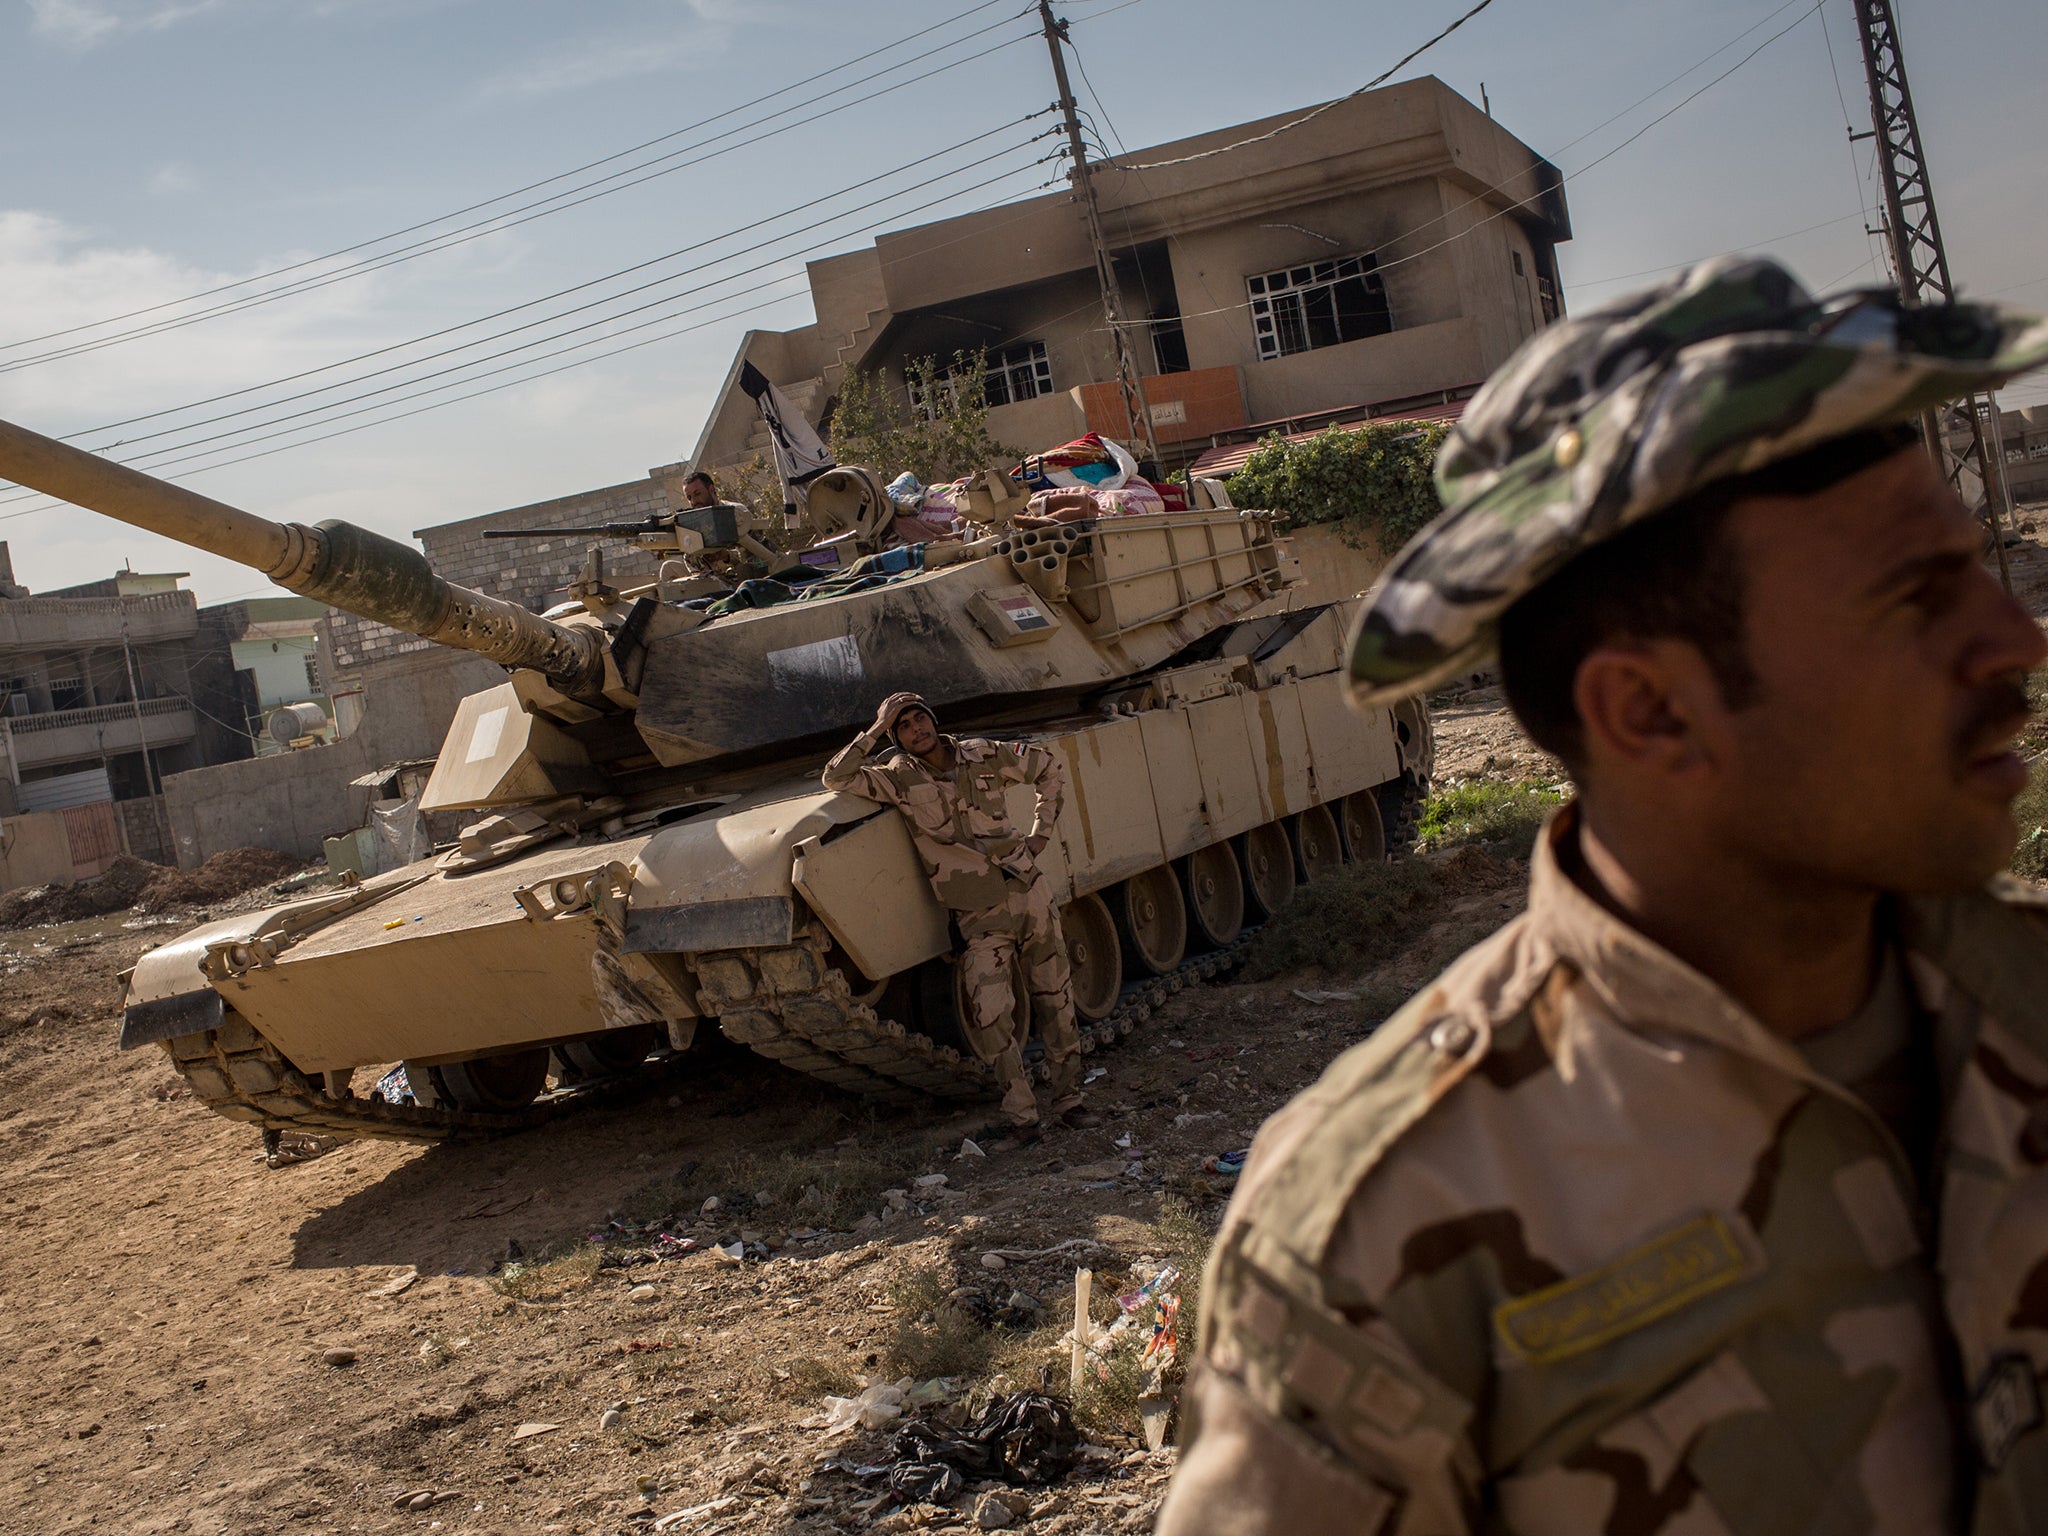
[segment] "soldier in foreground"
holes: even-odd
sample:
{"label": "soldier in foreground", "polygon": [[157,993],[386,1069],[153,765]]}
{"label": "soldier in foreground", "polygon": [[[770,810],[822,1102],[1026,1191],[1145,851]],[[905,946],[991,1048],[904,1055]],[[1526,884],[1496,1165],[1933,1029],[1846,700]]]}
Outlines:
{"label": "soldier in foreground", "polygon": [[[1001,1107],[1014,1141],[1036,1142],[1041,1134],[1037,1101],[1020,1056],[1030,1023],[1037,1023],[1051,1075],[1051,1113],[1073,1129],[1101,1123],[1082,1103],[1079,1040],[1071,999],[1069,963],[1051,886],[1036,865],[1059,814],[1065,778],[1053,756],[1040,746],[943,735],[929,706],[917,694],[897,693],[882,702],[872,725],[830,761],[821,775],[825,786],[895,806],[906,817],[934,893],[951,914],[963,942],[962,986],[982,1033],[1000,1032],[1009,1042],[993,1065],[1005,1091]],[[1006,785],[1030,784],[1036,792],[1035,820],[1028,835],[1018,835],[1004,802]],[[1018,1017],[1012,980],[1013,956],[1020,958],[1031,1003],[1031,1018]],[[900,750],[878,767],[866,761],[882,741],[892,737]]]}
{"label": "soldier in foreground", "polygon": [[1814,302],[1776,265],[1731,258],[1537,335],[1477,395],[1438,460],[1446,512],[1397,556],[1353,638],[1354,694],[1381,703],[1469,669],[1497,646],[1509,705],[1579,786],[1538,839],[1526,913],[1463,958],[1264,1128],[1211,1260],[1188,1446],[1161,1518],[1162,1536],[1227,1533],[2015,1532],[2048,1529],[2048,1448],[2039,1378],[2048,1362],[2048,898],[1994,877],[2014,847],[2024,673],[2044,659],[2043,634],[1982,566],[1983,536],[1905,425],[1921,410],[2048,362],[2048,323],[1973,306],[1905,311],[1883,293]]}

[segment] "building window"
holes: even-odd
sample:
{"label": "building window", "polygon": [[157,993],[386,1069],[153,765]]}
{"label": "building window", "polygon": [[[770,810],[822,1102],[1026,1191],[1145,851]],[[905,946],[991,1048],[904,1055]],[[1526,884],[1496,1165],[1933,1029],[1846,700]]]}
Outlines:
{"label": "building window", "polygon": [[1157,372],[1163,375],[1190,370],[1190,362],[1182,320],[1177,307],[1163,309],[1152,317],[1151,329]]}
{"label": "building window", "polygon": [[1368,253],[1310,263],[1248,278],[1258,355],[1263,360],[1383,334],[1393,329],[1389,307],[1374,254]]}
{"label": "building window", "polygon": [[317,653],[309,653],[304,656],[304,665],[308,689],[315,693],[323,692]]}
{"label": "building window", "polygon": [[1010,404],[1051,394],[1054,390],[1046,344],[1040,340],[987,352],[984,376],[985,402],[991,406]]}
{"label": "building window", "polygon": [[[1016,403],[1053,393],[1053,383],[1046,343],[1032,341],[985,352],[983,377],[984,403],[991,407]],[[961,370],[950,367],[941,371],[935,383],[950,396],[955,391]],[[925,399],[914,378],[911,382],[912,405],[922,411],[926,410]]]}

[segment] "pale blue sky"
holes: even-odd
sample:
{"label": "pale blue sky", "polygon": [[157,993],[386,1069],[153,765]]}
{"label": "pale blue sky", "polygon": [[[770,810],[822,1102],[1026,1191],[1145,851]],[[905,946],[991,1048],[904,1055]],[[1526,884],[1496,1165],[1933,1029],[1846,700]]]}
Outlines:
{"label": "pale blue sky", "polygon": [[[1014,121],[1052,101],[1048,60],[1017,0],[1003,0],[868,62],[647,151],[699,146],[647,183],[414,261],[163,334],[0,373],[0,415],[93,444],[124,438],[139,453],[331,403],[324,394],[201,428],[196,420],[351,377],[712,261],[629,304],[711,285],[637,317],[665,322],[530,370],[693,324],[701,328],[528,384],[349,435],[194,475],[188,483],[257,513],[306,521],[341,515],[391,533],[619,481],[687,455],[744,328],[802,324],[801,256],[863,244],[860,225],[911,223],[1028,192],[1053,172]],[[727,0],[26,0],[0,9],[0,343],[100,321],[368,240],[687,127],[965,11],[973,0],[901,0],[891,5]],[[1848,147],[1828,39],[1851,120],[1868,122],[1849,0],[1694,0],[1499,0],[1403,73],[1433,73],[1476,101],[1483,80],[1498,120],[1566,171],[1576,240],[1561,251],[1569,305],[1583,309],[1672,264],[1730,249],[1771,249],[1814,286],[1880,280],[1858,206],[1875,198],[1867,145]],[[1110,129],[1132,148],[1313,103],[1361,85],[1465,8],[1310,0],[1070,0],[1062,6]],[[2048,308],[2048,117],[2039,82],[2048,51],[2048,8],[2037,0],[1905,1],[1901,28],[1953,268],[1967,292]],[[21,580],[41,589],[118,567],[191,569],[206,601],[263,590],[257,578],[84,514],[0,494],[0,526]],[[403,342],[709,240],[702,249],[546,307],[274,390],[105,432],[87,432]],[[869,83],[797,111],[846,110],[755,143],[770,123],[712,144],[701,141],[859,77]],[[741,236],[713,238],[935,153],[930,163]],[[1789,24],[1756,58],[1598,165],[1592,162]],[[0,365],[109,335],[103,328],[0,352]],[[336,392],[353,396],[407,379],[474,358],[469,351]],[[592,311],[475,350],[494,352],[592,319]],[[991,46],[1000,51],[939,73],[925,73]],[[191,451],[235,458],[227,439]],[[2048,400],[2038,381],[2010,398]],[[162,309],[114,330],[179,316]]]}

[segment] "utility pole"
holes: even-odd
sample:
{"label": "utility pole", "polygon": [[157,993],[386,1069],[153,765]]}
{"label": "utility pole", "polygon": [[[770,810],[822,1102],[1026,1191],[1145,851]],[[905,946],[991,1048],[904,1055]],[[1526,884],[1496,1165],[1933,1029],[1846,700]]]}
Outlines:
{"label": "utility pole", "polygon": [[1140,435],[1146,457],[1158,467],[1159,451],[1134,347],[1131,341],[1114,264],[1105,241],[1085,147],[1066,68],[1063,45],[1068,45],[1065,23],[1052,17],[1051,0],[1036,0],[1051,58],[1073,164],[1072,177],[1081,203],[1096,264],[1104,311],[1116,348],[1119,390],[1125,409],[1135,431]]}
{"label": "utility pole", "polygon": [[[1892,0],[1853,0],[1871,102],[1873,131],[1853,138],[1875,137],[1883,191],[1885,235],[1901,299],[1908,306],[1954,303],[1956,295],[1944,248],[1899,41]],[[1959,455],[1949,450],[1945,425],[1935,409],[1922,414],[1922,430],[1929,452],[1968,505],[1972,500],[1972,478],[1981,486],[2001,577],[2010,590],[1997,476],[1986,447],[1983,419],[1976,396],[1958,402],[1968,418],[1969,440]]]}

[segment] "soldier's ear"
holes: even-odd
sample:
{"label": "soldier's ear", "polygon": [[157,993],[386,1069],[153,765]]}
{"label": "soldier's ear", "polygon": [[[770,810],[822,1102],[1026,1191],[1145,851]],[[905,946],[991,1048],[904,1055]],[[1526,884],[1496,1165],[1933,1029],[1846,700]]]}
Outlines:
{"label": "soldier's ear", "polygon": [[1580,663],[1572,688],[1590,778],[1620,776],[1672,781],[1710,770],[1719,755],[1713,727],[1721,693],[1698,648],[1685,641],[1661,640],[1619,641],[1597,647]]}

